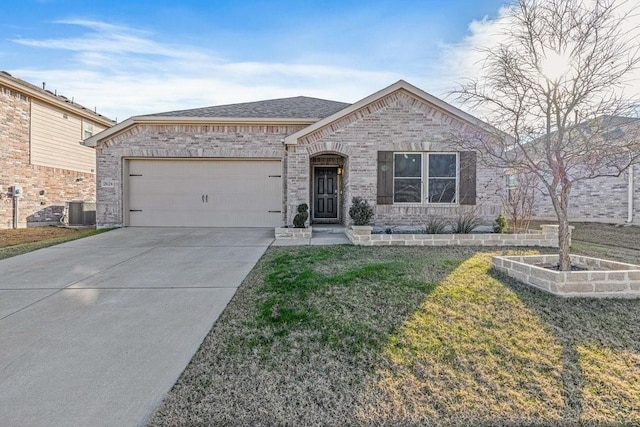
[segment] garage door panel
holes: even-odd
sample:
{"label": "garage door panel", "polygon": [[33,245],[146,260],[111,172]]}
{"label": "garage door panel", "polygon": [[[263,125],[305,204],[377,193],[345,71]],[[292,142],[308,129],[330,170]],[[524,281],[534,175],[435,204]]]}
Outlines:
{"label": "garage door panel", "polygon": [[277,226],[281,224],[282,193],[281,162],[273,160],[129,160],[129,226],[209,226],[266,227]]}

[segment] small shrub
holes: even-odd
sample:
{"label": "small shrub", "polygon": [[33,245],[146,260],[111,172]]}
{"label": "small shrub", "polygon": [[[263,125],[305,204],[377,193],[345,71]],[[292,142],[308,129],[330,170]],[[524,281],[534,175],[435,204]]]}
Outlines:
{"label": "small shrub", "polygon": [[352,205],[349,210],[349,214],[351,218],[356,226],[364,226],[369,225],[370,221],[374,214],[373,209],[368,202],[360,197],[353,197],[352,201]]}
{"label": "small shrub", "polygon": [[504,214],[502,213],[501,213],[494,222],[493,227],[493,231],[496,233],[506,233],[508,229],[508,222]]}
{"label": "small shrub", "polygon": [[308,205],[305,203],[298,205],[297,210],[298,213],[295,216],[293,220],[294,226],[296,228],[305,228],[305,223],[308,218]]}
{"label": "small shrub", "polygon": [[444,233],[447,226],[447,221],[441,218],[431,217],[425,225],[425,234],[440,234]]}
{"label": "small shrub", "polygon": [[479,226],[481,222],[479,217],[474,213],[467,213],[459,216],[456,220],[453,225],[454,233],[466,234],[470,233]]}

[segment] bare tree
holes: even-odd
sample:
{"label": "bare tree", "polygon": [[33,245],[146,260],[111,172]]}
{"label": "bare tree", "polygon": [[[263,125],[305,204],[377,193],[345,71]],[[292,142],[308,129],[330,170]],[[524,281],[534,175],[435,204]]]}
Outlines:
{"label": "bare tree", "polygon": [[510,182],[507,183],[507,191],[503,193],[501,197],[504,210],[510,222],[512,231],[516,233],[523,233],[527,231],[532,217],[535,205],[535,194],[538,189],[538,179],[536,175],[521,171],[509,171],[508,177]]}
{"label": "bare tree", "polygon": [[[506,20],[503,43],[482,50],[487,55],[482,67],[483,77],[465,82],[454,92],[460,100],[486,113],[486,121],[508,135],[467,134],[458,141],[467,148],[478,150],[481,161],[490,166],[515,170],[536,176],[550,197],[559,223],[560,270],[570,270],[569,245],[569,198],[574,182],[606,176],[620,176],[640,155],[638,133],[633,134],[634,124],[625,118],[634,114],[637,104],[626,92],[640,61],[640,48],[637,25],[629,25],[638,18],[637,8],[612,0],[519,0],[511,7]],[[623,138],[615,129],[624,129]]]}

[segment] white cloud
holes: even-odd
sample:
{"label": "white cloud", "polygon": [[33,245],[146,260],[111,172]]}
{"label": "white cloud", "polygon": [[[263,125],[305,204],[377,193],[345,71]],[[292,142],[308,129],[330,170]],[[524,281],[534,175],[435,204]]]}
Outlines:
{"label": "white cloud", "polygon": [[13,42],[30,47],[73,51],[78,52],[91,52],[96,53],[100,52],[121,55],[130,54],[153,55],[183,59],[198,52],[189,49],[185,51],[184,47],[174,47],[162,45],[144,37],[150,34],[126,27],[109,24],[97,21],[83,20],[67,20],[55,21],[55,23],[82,27],[91,31],[78,37],[51,39],[32,39],[22,38],[12,39]]}
{"label": "white cloud", "polygon": [[121,121],[130,116],[172,110],[273,98],[303,95],[353,102],[402,78],[399,74],[381,71],[371,71],[327,64],[297,64],[257,62],[226,62],[214,53],[188,46],[166,45],[153,40],[153,35],[126,27],[88,20],[66,20],[57,22],[89,29],[88,33],[78,37],[40,40],[30,39],[15,39],[16,43],[35,48],[50,49],[70,52],[71,64],[67,67],[10,69],[11,73],[23,79],[38,82],[45,80],[48,87],[90,108],[97,106],[98,112]]}
{"label": "white cloud", "polygon": [[[445,94],[465,78],[478,76],[481,72],[483,55],[479,48],[494,45],[501,41],[506,9],[501,9],[496,20],[486,19],[470,22],[466,38],[455,44],[442,44],[426,58],[406,61],[390,60],[388,69],[370,70],[366,66],[350,65],[359,61],[344,61],[338,50],[333,58],[324,53],[318,56],[311,50],[304,52],[304,62],[264,61],[229,61],[213,50],[196,46],[162,43],[153,33],[94,20],[70,19],[56,22],[81,29],[85,33],[78,36],[42,39],[14,39],[15,43],[32,48],[53,50],[69,64],[62,67],[56,66],[23,67],[7,70],[17,77],[34,82],[46,81],[48,86],[90,108],[97,107],[98,112],[121,121],[130,116],[172,110],[301,95],[354,102],[402,78],[449,102],[456,102]],[[389,58],[395,58],[394,52],[388,52]]]}
{"label": "white cloud", "polygon": [[[442,93],[453,90],[467,79],[480,77],[483,71],[483,61],[486,56],[482,49],[494,47],[506,41],[506,34],[509,24],[509,7],[502,7],[495,19],[476,20],[469,23],[468,34],[459,44],[445,44],[441,45],[442,59],[436,72],[440,74],[449,76],[449,81],[441,81],[445,85],[440,89]],[[619,1],[617,11],[618,17],[628,13],[623,25],[619,30],[621,35],[625,35],[631,39],[637,41],[640,34],[640,10],[634,1]],[[627,95],[640,96],[640,69],[637,69],[630,77],[629,86],[623,89]],[[479,110],[474,111],[464,104],[462,108],[482,118],[483,111]],[[449,102],[456,103],[452,96],[444,98]]]}

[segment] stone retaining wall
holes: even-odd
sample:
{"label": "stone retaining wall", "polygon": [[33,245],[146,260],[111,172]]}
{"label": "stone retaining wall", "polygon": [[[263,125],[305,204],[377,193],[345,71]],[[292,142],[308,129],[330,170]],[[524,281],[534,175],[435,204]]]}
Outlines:
{"label": "stone retaining wall", "polygon": [[476,233],[464,234],[371,234],[371,230],[359,228],[349,229],[344,232],[354,245],[371,246],[388,246],[393,245],[416,246],[509,246],[514,247],[523,246],[558,247],[558,225],[542,225],[540,231],[520,234]]}
{"label": "stone retaining wall", "polygon": [[287,239],[311,239],[312,235],[312,227],[302,228],[278,227],[275,230],[275,236],[276,240]]}
{"label": "stone retaining wall", "polygon": [[577,255],[571,255],[571,261],[573,265],[583,266],[590,270],[580,271],[561,272],[545,268],[539,265],[554,265],[558,263],[558,255],[534,255],[532,256],[499,256],[493,257],[492,262],[494,268],[524,283],[549,293],[565,297],[597,297],[620,298],[640,298],[640,266]]}

